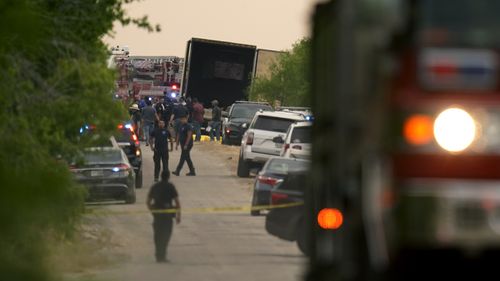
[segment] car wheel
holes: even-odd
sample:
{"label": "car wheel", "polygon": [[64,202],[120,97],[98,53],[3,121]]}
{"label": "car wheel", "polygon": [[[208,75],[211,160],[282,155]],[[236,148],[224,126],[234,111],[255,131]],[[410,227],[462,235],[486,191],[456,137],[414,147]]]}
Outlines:
{"label": "car wheel", "polygon": [[249,177],[250,173],[250,171],[248,165],[244,160],[242,156],[243,155],[240,155],[237,168],[237,176],[240,177]]}
{"label": "car wheel", "polygon": [[142,171],[141,169],[140,172],[136,174],[136,184],[135,182],[136,188],[142,188],[143,184],[143,180]]}
{"label": "car wheel", "polygon": [[296,242],[299,249],[304,255],[309,256],[310,254],[310,249],[307,237],[307,227],[303,227],[303,220],[302,220],[298,223],[297,232],[297,240]]}
{"label": "car wheel", "polygon": [[125,203],[128,204],[134,204],[136,201],[136,196],[135,187],[132,192],[129,194],[127,194],[127,196],[125,200]]}
{"label": "car wheel", "polygon": [[261,212],[261,210],[253,210],[253,206],[254,207],[258,206],[258,197],[256,191],[253,192],[252,203],[252,210],[250,212],[251,216],[260,216]]}

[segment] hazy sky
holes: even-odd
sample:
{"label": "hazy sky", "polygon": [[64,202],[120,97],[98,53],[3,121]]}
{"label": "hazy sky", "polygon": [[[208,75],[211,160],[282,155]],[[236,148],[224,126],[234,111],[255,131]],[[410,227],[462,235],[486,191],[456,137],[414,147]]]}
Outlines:
{"label": "hazy sky", "polygon": [[152,24],[160,24],[162,29],[161,33],[152,33],[129,26],[125,28],[118,24],[116,25],[114,38],[105,38],[105,42],[109,45],[128,45],[132,55],[172,55],[184,57],[187,40],[194,37],[228,41],[255,45],[259,48],[280,50],[289,49],[294,42],[309,34],[309,19],[313,4],[318,0],[175,0],[142,0],[142,1],[130,4],[126,8],[129,14],[133,16],[148,15]]}

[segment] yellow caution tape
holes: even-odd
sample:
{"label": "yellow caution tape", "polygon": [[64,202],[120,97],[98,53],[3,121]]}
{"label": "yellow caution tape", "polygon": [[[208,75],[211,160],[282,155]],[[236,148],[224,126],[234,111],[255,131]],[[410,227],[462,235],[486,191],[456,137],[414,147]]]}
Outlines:
{"label": "yellow caution tape", "polygon": [[[181,209],[181,213],[194,214],[221,213],[241,213],[245,212],[266,210],[288,208],[301,206],[305,203],[299,202],[295,203],[291,203],[274,205],[244,206],[224,207],[189,208],[187,209]],[[171,208],[173,209],[151,210],[132,210],[124,211],[102,210],[90,209],[90,213],[89,211],[88,214],[117,215],[148,213],[171,214],[179,212],[177,208]]]}

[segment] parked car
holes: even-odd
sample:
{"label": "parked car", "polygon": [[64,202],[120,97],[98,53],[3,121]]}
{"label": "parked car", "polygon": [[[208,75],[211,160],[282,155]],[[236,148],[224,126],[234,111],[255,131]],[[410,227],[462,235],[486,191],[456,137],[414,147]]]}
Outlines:
{"label": "parked car", "polygon": [[242,139],[240,153],[237,170],[238,177],[248,177],[252,168],[260,168],[271,156],[279,156],[281,152],[281,147],[273,141],[274,138],[287,132],[290,125],[297,122],[306,120],[306,116],[301,113],[290,111],[267,111],[259,110],[255,115],[248,129],[245,133]]}
{"label": "parked car", "polygon": [[[118,145],[125,153],[129,161],[133,168],[136,175],[136,188],[141,188],[143,184],[142,169],[142,153],[139,140],[137,135],[134,131],[132,125],[128,123],[122,123],[117,126],[117,131],[113,134],[116,141]],[[80,129],[81,136],[86,136],[99,137],[99,132],[97,127],[93,125],[86,125]]]}
{"label": "parked car", "polygon": [[[277,157],[271,157],[266,163],[262,169],[255,178],[252,202],[252,207],[259,206],[266,206],[271,204],[270,196],[272,188],[280,184],[289,172],[295,172],[308,170],[309,165],[309,161],[296,159]],[[261,211],[260,209],[252,209],[251,214],[253,216],[260,215]]]}
{"label": "parked car", "polygon": [[[308,255],[308,251],[304,215],[305,210],[303,205],[280,208],[272,208],[267,215],[265,226],[268,233],[281,239],[289,241],[295,241],[303,254]],[[271,191],[271,207],[273,206],[294,203],[304,203],[305,199],[305,189],[307,185],[307,172],[302,171],[300,172],[291,172],[284,178],[282,182],[274,187]]]}
{"label": "parked car", "polygon": [[133,167],[136,177],[136,188],[141,188],[143,184],[142,167],[142,153],[139,140],[137,135],[130,124],[120,124],[118,127],[118,132],[115,137],[119,145],[123,150],[127,156],[130,163]]}
{"label": "parked car", "polygon": [[256,112],[260,110],[265,110],[269,111],[274,109],[267,103],[244,101],[236,101],[230,108],[228,113],[227,118],[224,119],[222,132],[223,136],[222,140],[223,144],[241,144],[241,140]]}
{"label": "parked car", "polygon": [[135,203],[136,199],[135,182],[135,173],[133,168],[123,150],[118,147],[93,147],[85,149],[82,155],[72,163],[70,168],[77,182],[85,186],[88,191],[88,200],[104,200],[108,199],[121,200],[125,200],[126,203],[131,204]]}
{"label": "parked car", "polygon": [[311,152],[312,134],[312,122],[301,122],[300,123],[292,124],[289,128],[285,136],[278,136],[273,140],[280,145],[282,146],[280,156],[290,158],[310,159]]}

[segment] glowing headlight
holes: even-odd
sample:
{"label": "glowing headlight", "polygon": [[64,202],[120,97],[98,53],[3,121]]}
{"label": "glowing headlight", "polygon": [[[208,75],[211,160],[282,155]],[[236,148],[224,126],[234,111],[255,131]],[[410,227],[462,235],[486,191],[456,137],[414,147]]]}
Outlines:
{"label": "glowing headlight", "polygon": [[247,123],[243,123],[242,126],[242,128],[246,128],[247,127]]}
{"label": "glowing headlight", "polygon": [[434,135],[437,142],[444,150],[452,152],[459,152],[464,150],[472,144],[476,136],[476,125],[474,120],[470,114],[463,110],[458,108],[450,108],[439,114],[434,123]]}

